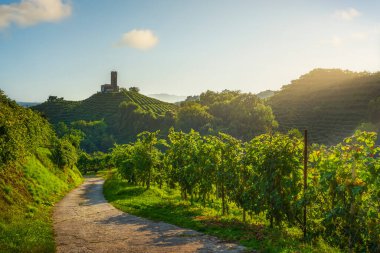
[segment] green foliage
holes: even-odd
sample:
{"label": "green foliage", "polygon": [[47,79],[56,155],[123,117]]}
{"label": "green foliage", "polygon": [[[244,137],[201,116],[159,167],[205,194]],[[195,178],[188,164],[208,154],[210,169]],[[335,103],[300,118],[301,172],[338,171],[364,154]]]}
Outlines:
{"label": "green foliage", "polygon": [[112,152],[112,161],[118,168],[120,175],[129,180],[130,183],[146,185],[147,189],[149,189],[152,181],[158,182],[162,184],[161,171],[160,172],[161,164],[161,158],[162,154],[156,145],[163,144],[163,140],[158,140],[157,136],[159,131],[154,132],[143,132],[139,134],[136,142],[132,145],[116,145]]}
{"label": "green foliage", "polygon": [[82,182],[82,178],[79,172],[76,168],[68,169],[63,170],[49,166],[45,166],[45,164],[54,165],[53,161],[50,160],[51,156],[50,150],[45,148],[43,149],[39,148],[36,152],[36,156],[31,155],[25,159],[24,163],[12,167],[8,166],[0,172],[0,195],[6,198],[0,198],[0,252],[52,252],[55,248],[51,217],[53,204],[61,198],[68,191]]}
{"label": "green foliage", "polygon": [[262,134],[245,143],[227,134],[221,133],[216,136],[201,136],[199,132],[192,130],[188,133],[171,129],[169,133],[167,147],[163,155],[155,148],[157,133],[143,133],[134,144],[116,146],[113,150],[112,157],[120,175],[133,184],[157,185],[179,190],[181,198],[185,202],[189,199],[192,206],[201,204],[204,208],[209,207],[215,208],[222,217],[232,215],[242,215],[242,221],[247,221],[247,213],[274,229],[294,229],[299,232],[303,225],[303,207],[307,206],[307,223],[308,239],[314,242],[322,237],[331,244],[351,250],[375,252],[379,250],[380,219],[379,215],[380,177],[379,147],[375,147],[376,133],[358,132],[337,146],[327,147],[314,145],[310,152],[310,165],[307,190],[304,194],[302,178],[304,157],[303,153],[304,145],[299,131],[293,130],[286,134],[276,133]]}
{"label": "green foliage", "polygon": [[38,114],[29,109],[18,106],[15,102],[10,100],[0,91],[0,252],[51,252],[55,249],[51,220],[52,205],[66,192],[73,187],[79,184],[82,180],[80,173],[74,165],[76,160],[76,149],[79,145],[79,141],[73,134],[68,134],[59,139],[55,134],[50,124]]}
{"label": "green foliage", "polygon": [[105,153],[98,151],[91,154],[89,154],[85,152],[81,152],[78,159],[77,165],[80,171],[84,174],[88,173],[89,172],[99,172],[97,171],[105,170],[110,168],[114,165],[112,161],[111,160],[111,156],[109,153]]}
{"label": "green foliage", "polygon": [[141,90],[137,87],[130,87],[129,90],[130,92],[134,92],[139,93],[140,91]]}
{"label": "green foliage", "polygon": [[133,147],[132,156],[132,162],[136,172],[136,177],[141,179],[145,179],[145,183],[148,190],[151,184],[152,179],[155,178],[158,167],[159,169],[161,154],[160,150],[156,146],[159,142],[157,138],[159,131],[149,133],[151,132],[143,132],[138,135],[138,139],[135,143]]}
{"label": "green foliage", "polygon": [[182,106],[178,111],[177,118],[177,124],[178,128],[186,132],[191,131],[189,130],[194,129],[207,134],[208,127],[210,127],[213,121],[213,116],[207,112],[208,108],[197,103],[193,102],[187,102],[186,106]]}
{"label": "green foliage", "polygon": [[380,121],[380,96],[376,98],[371,100],[369,103],[368,108],[369,106],[369,120],[374,123],[379,123]]}
{"label": "green foliage", "polygon": [[297,138],[277,133],[273,135],[266,134],[256,137],[247,144],[245,162],[247,166],[252,168],[254,172],[249,191],[256,195],[250,205],[252,211],[257,213],[266,211],[266,215],[270,222],[271,228],[274,224],[279,225],[285,220],[290,224],[294,224],[296,220],[301,220],[296,216],[301,212],[297,201],[301,198],[300,194],[302,187],[301,179],[302,171],[302,153],[303,147],[302,142]]}
{"label": "green foliage", "polygon": [[0,89],[0,168],[9,164],[25,158],[26,156],[35,152],[37,147],[42,147],[49,146],[55,137],[52,129],[48,122],[37,114],[32,111],[32,110],[18,106],[15,102],[7,98]]}
{"label": "green foliage", "polygon": [[76,149],[68,139],[62,138],[64,139],[57,140],[57,141],[54,146],[54,148],[52,152],[52,157],[55,163],[62,169],[66,167],[72,168],[76,163],[78,158]]}
{"label": "green foliage", "polygon": [[363,122],[377,123],[380,118],[378,102],[380,94],[380,73],[369,74],[365,72],[359,73],[335,69],[316,69],[294,80],[288,85],[283,86],[281,90],[268,99],[268,104],[271,106],[276,119],[279,123],[279,130],[286,133],[289,129],[296,128],[300,130],[308,129],[310,142],[330,145],[334,145],[346,137],[352,135],[359,125]]}
{"label": "green foliage", "polygon": [[274,252],[338,252],[340,251],[329,246],[321,239],[316,240],[315,243],[304,242],[300,240],[301,232],[290,229],[282,231],[275,229],[269,229],[265,227],[260,219],[254,219],[247,218],[246,222],[242,222],[239,210],[233,206],[230,207],[230,214],[220,218],[220,211],[214,201],[210,200],[206,201],[206,206],[195,201],[192,205],[187,202],[182,200],[180,191],[164,185],[161,189],[157,187],[153,186],[148,190],[141,186],[132,185],[115,174],[111,177],[107,179],[104,185],[104,194],[106,198],[111,204],[125,212],[158,221],[162,221],[174,224],[183,227],[192,229],[221,238],[222,240],[238,242],[249,249],[246,251]]}
{"label": "green foliage", "polygon": [[68,125],[70,129],[76,129],[81,131],[85,134],[81,146],[85,150],[90,153],[97,151],[101,151],[106,152],[115,142],[120,143],[125,143],[136,140],[137,134],[143,131],[153,131],[160,130],[165,134],[174,123],[174,114],[167,113],[177,109],[176,105],[160,101],[143,95],[135,91],[128,91],[123,88],[120,92],[108,93],[97,93],[82,101],[50,100],[32,108],[39,111],[47,117],[52,124],[56,125],[62,122]]}
{"label": "green foliage", "polygon": [[248,93],[242,93],[239,91],[233,91],[225,90],[219,93],[217,92],[208,91],[200,95],[199,101],[183,102],[178,112],[177,125],[183,132],[192,129],[205,133],[213,128],[215,133],[222,131],[242,140],[249,140],[255,136],[271,130],[278,126],[270,107],[264,104],[262,100],[255,95]]}
{"label": "green foliage", "polygon": [[91,153],[97,151],[108,151],[108,149],[112,147],[115,142],[113,136],[107,133],[107,124],[102,120],[94,121],[90,121],[78,120],[80,121],[75,121],[70,124],[71,128],[71,132],[83,133],[83,140],[80,144],[80,147],[87,152]]}
{"label": "green foliage", "polygon": [[312,187],[309,188],[309,194],[311,210],[311,214],[314,220],[322,222],[322,227],[310,228],[314,233],[319,234],[323,233],[329,241],[342,247],[347,247],[351,250],[360,251],[378,252],[380,243],[380,214],[379,216],[380,204],[379,200],[380,194],[380,163],[378,157],[380,154],[380,148],[375,146],[376,134],[357,131],[354,136],[345,139],[343,143],[328,148],[324,146],[316,147],[310,155],[312,175],[309,179]]}
{"label": "green foliage", "polygon": [[119,173],[123,178],[128,180],[129,183],[133,184],[137,184],[136,171],[133,162],[132,158],[133,154],[133,145],[127,144],[123,144],[125,145],[115,145],[115,146],[112,150],[112,160]]}
{"label": "green foliage", "polygon": [[177,183],[180,187],[182,195],[185,200],[189,194],[192,201],[194,191],[202,175],[199,170],[203,169],[199,165],[199,161],[198,159],[200,150],[199,149],[201,141],[201,137],[199,133],[192,130],[187,134],[182,132],[176,132],[172,129],[171,129],[168,137],[169,141],[169,148],[166,153],[165,161],[169,169],[169,177],[172,185]]}

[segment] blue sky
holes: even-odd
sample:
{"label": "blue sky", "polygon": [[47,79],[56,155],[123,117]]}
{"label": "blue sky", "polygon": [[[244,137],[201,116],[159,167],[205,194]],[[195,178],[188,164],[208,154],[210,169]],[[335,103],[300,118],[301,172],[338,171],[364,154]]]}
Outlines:
{"label": "blue sky", "polygon": [[104,1],[86,0],[42,0],[0,1],[0,88],[11,98],[20,101],[44,101],[50,95],[62,96],[71,100],[80,100],[88,97],[99,90],[101,84],[109,83],[110,70],[118,70],[120,85],[124,87],[138,86],[143,94],[164,93],[183,95],[193,95],[209,89],[219,91],[225,89],[239,90],[256,93],[268,89],[277,89],[314,68],[339,68],[361,71],[365,70],[373,72],[380,70],[380,1],[311,1],[305,0],[283,1],[245,1],[197,0],[193,1],[165,0],[160,1],[150,0],[129,1],[123,0]]}

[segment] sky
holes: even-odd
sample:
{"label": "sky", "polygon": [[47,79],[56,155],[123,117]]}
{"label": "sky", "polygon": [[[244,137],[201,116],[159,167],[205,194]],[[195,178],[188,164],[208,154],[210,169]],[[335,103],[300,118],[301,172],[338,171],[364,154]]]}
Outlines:
{"label": "sky", "polygon": [[45,101],[50,94],[70,100],[82,100],[99,91],[102,84],[110,82],[110,71],[118,70],[118,85],[124,87],[138,86],[143,94],[166,93],[180,95],[195,95],[207,90],[221,91],[225,89],[256,93],[269,89],[275,90],[315,68],[338,68],[351,70],[376,72],[380,70],[380,1],[374,0],[315,0],[263,1],[247,0],[159,0],[115,0],[111,1],[85,0],[0,0],[0,88],[11,98],[18,101],[35,102]]}

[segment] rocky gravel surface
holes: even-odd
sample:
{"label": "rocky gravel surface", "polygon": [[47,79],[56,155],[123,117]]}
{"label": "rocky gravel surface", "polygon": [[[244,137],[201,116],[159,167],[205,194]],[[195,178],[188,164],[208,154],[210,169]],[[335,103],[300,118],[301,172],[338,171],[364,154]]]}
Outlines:
{"label": "rocky gravel surface", "polygon": [[58,253],[81,252],[131,252],[135,253],[144,252],[158,252],[167,253],[174,252],[178,253],[187,252],[227,252],[232,253],[245,252],[245,247],[222,241],[214,237],[203,234],[189,229],[185,229],[169,224],[162,222],[156,222],[125,213],[115,208],[106,201],[103,195],[103,186],[104,180],[98,177],[87,178],[82,185],[71,192],[55,206],[53,218],[56,244]]}

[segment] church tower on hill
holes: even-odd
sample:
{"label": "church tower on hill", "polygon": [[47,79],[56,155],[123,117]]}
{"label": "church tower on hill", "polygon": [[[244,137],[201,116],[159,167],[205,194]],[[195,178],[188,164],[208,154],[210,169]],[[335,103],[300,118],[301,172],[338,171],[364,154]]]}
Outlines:
{"label": "church tower on hill", "polygon": [[101,92],[104,93],[119,92],[119,86],[117,84],[117,71],[111,71],[111,84],[107,84],[101,85]]}

